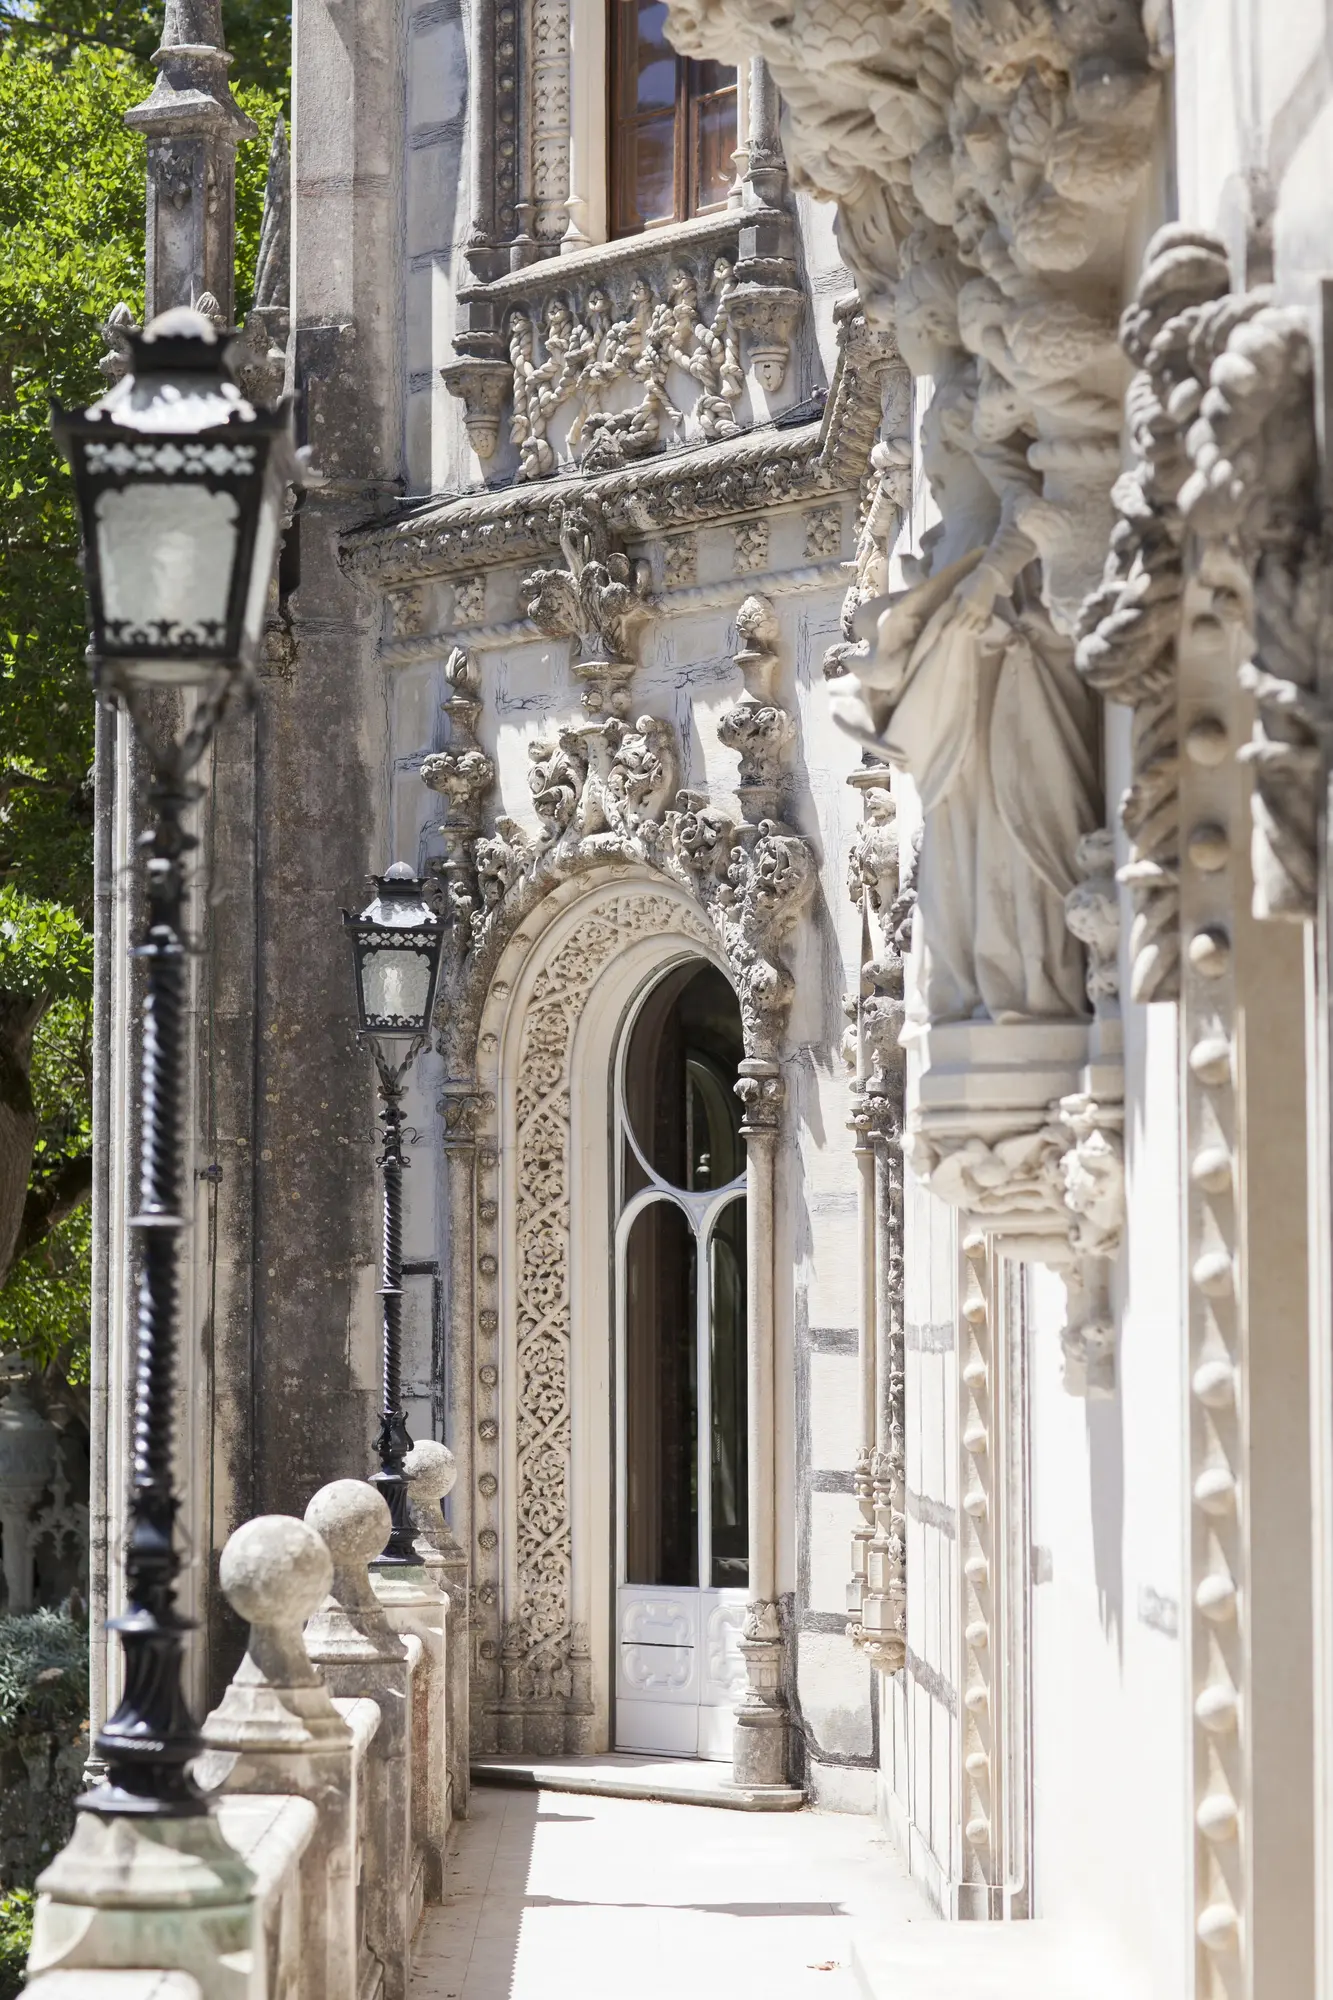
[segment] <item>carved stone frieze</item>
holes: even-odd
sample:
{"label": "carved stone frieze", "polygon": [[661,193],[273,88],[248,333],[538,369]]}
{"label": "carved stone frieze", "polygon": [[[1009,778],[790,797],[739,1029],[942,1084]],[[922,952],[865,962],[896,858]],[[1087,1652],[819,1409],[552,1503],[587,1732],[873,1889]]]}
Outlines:
{"label": "carved stone frieze", "polygon": [[[475,574],[479,565],[543,558],[559,550],[563,509],[584,494],[595,495],[606,533],[621,544],[659,532],[681,542],[696,524],[769,513],[785,505],[858,489],[884,410],[890,410],[893,436],[906,428],[910,409],[910,379],[890,335],[869,327],[855,300],[837,307],[838,355],[832,386],[822,411],[812,408],[809,421],[789,430],[749,431],[727,440],[641,461],[588,478],[561,478],[550,487],[529,483],[442,500],[352,532],[341,543],[343,565],[366,584],[382,588],[420,578]],[[682,547],[683,570],[667,580],[671,588],[693,581]]]}
{"label": "carved stone frieze", "polygon": [[622,716],[627,710],[639,636],[654,614],[648,565],[612,548],[598,502],[587,494],[561,507],[559,533],[564,567],[534,570],[522,582],[526,613],[544,634],[577,640],[579,653],[571,668],[584,687],[582,705],[593,713],[607,711]]}

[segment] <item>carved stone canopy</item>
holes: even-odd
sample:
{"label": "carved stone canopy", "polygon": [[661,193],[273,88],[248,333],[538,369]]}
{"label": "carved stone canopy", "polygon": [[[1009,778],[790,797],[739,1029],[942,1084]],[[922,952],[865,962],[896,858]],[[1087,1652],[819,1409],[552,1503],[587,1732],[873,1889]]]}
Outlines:
{"label": "carved stone canopy", "polygon": [[527,483],[413,504],[392,516],[343,537],[340,559],[356,577],[383,589],[431,578],[474,575],[481,565],[546,558],[560,550],[565,509],[585,496],[595,499],[606,534],[619,547],[656,533],[675,532],[703,523],[761,516],[781,506],[857,490],[880,421],[887,383],[895,409],[909,408],[911,386],[891,335],[869,328],[855,299],[835,307],[839,355],[824,412],[791,429],[757,428],[717,442],[672,450],[593,476],[557,474],[548,482]]}

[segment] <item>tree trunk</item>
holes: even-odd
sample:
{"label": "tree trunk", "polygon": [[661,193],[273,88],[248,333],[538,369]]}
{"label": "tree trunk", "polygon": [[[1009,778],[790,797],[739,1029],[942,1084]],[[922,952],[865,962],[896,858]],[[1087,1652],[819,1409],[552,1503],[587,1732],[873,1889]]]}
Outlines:
{"label": "tree trunk", "polygon": [[16,993],[0,987],[0,1285],[4,1282],[11,1268],[23,1218],[37,1126],[29,1075],[34,1031],[47,1005],[45,997]]}

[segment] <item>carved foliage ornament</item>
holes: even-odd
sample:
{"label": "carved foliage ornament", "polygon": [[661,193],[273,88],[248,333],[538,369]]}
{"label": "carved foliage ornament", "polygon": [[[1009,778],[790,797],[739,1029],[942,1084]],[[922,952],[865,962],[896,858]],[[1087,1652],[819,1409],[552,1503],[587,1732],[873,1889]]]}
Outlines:
{"label": "carved foliage ornament", "polygon": [[579,655],[572,668],[584,685],[583,705],[593,712],[626,713],[639,635],[652,617],[655,608],[649,594],[650,572],[647,562],[632,559],[611,546],[599,504],[591,494],[563,503],[559,511],[559,539],[565,562],[562,568],[536,569],[522,580],[526,613],[544,634],[578,640]]}
{"label": "carved foliage ornament", "polygon": [[1121,876],[1133,896],[1132,992],[1140,1001],[1179,997],[1179,852],[1176,650],[1186,560],[1212,585],[1216,614],[1246,620],[1255,657],[1241,675],[1258,700],[1254,740],[1242,754],[1254,765],[1252,857],[1256,916],[1305,918],[1313,914],[1316,789],[1320,711],[1313,692],[1320,603],[1311,356],[1303,314],[1275,306],[1267,289],[1231,295],[1225,245],[1210,234],[1173,226],[1158,232],[1148,249],[1136,296],[1122,317],[1121,340],[1136,369],[1127,401],[1133,462],[1114,488],[1118,519],[1102,586],[1086,604],[1078,668],[1099,692],[1134,705],[1134,778],[1120,808],[1132,855]]}

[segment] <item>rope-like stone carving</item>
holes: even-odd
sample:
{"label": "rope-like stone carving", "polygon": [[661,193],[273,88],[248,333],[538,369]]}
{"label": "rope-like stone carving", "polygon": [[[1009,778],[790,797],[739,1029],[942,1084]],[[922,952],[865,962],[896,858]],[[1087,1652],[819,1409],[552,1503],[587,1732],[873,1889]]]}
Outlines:
{"label": "rope-like stone carving", "polygon": [[1143,1002],[1177,998],[1179,991],[1179,860],[1176,650],[1181,604],[1183,522],[1178,498],[1190,465],[1184,451],[1184,429],[1197,395],[1195,337],[1208,308],[1229,289],[1228,267],[1223,246],[1207,234],[1172,225],[1153,237],[1134,299],[1121,317],[1120,342],[1135,368],[1126,402],[1132,462],[1112,489],[1117,516],[1102,584],[1085,604],[1076,664],[1091,687],[1133,707],[1133,780],[1120,805],[1121,822],[1131,844],[1131,858],[1119,876],[1131,891],[1134,913],[1130,942],[1132,998]]}
{"label": "rope-like stone carving", "polygon": [[1326,712],[1315,688],[1323,598],[1311,345],[1304,310],[1276,305],[1268,287],[1227,299],[1201,326],[1195,342],[1202,394],[1185,442],[1192,471],[1179,497],[1200,580],[1217,587],[1214,602],[1249,624],[1253,658],[1239,669],[1242,683],[1256,698],[1253,739],[1238,753],[1253,769],[1251,857],[1254,913],[1258,918],[1312,919],[1316,908],[1318,782]]}

